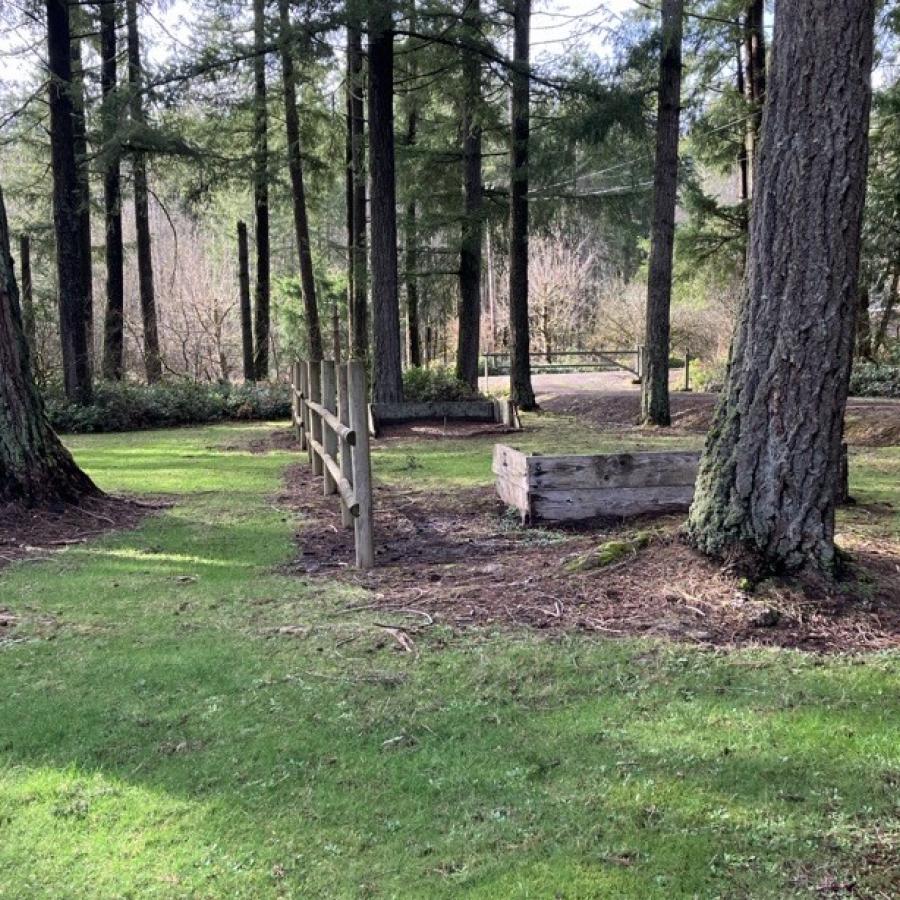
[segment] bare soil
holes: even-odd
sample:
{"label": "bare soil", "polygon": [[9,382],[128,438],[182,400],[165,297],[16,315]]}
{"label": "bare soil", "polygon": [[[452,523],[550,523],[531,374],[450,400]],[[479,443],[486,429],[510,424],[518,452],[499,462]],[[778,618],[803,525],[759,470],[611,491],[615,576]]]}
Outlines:
{"label": "bare soil", "polygon": [[127,498],[106,495],[87,499],[78,505],[64,504],[34,508],[16,504],[0,505],[0,569],[14,562],[29,559],[43,559],[54,552],[69,546],[81,544],[107,533],[137,527],[144,518],[169,505],[166,501],[140,502]]}
{"label": "bare soil", "polygon": [[[679,518],[566,530],[521,529],[487,488],[428,493],[381,486],[377,491],[376,569],[363,575],[353,568],[353,532],[341,529],[335,498],[323,498],[320,484],[302,464],[289,468],[280,503],[300,513],[297,557],[287,570],[301,576],[334,578],[366,589],[367,597],[354,607],[386,612],[407,634],[437,622],[459,629],[477,626],[521,626],[551,632],[574,630],[617,636],[659,637],[717,647],[774,646],[821,652],[846,652],[900,647],[900,546],[896,542],[864,540],[850,531],[846,546],[854,560],[846,579],[835,583],[818,578],[767,581],[751,589],[721,566],[692,552],[678,537]],[[637,528],[652,528],[655,537],[648,548],[605,568],[577,575],[565,571],[565,563],[609,540],[623,537]],[[893,515],[893,509],[859,510],[864,516]]]}

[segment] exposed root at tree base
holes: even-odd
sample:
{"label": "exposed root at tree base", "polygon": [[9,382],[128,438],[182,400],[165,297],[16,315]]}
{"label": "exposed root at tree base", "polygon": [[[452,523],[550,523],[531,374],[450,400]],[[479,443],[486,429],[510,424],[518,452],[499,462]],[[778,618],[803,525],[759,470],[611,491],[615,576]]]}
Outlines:
{"label": "exposed root at tree base", "polygon": [[[900,647],[900,544],[885,540],[846,545],[854,560],[854,578],[835,583],[813,578],[767,581],[748,591],[742,581],[685,546],[678,536],[680,517],[594,527],[590,531],[523,529],[505,513],[489,488],[436,492],[406,491],[391,487],[377,489],[376,570],[363,574],[353,568],[353,533],[341,528],[336,498],[323,498],[320,483],[300,464],[290,469],[280,502],[302,514],[297,539],[300,555],[287,569],[294,574],[338,579],[367,589],[371,595],[359,605],[394,614],[408,622],[439,622],[459,629],[474,626],[522,626],[549,631],[578,630],[610,636],[660,637],[712,646],[776,646],[823,652],[867,651]],[[566,563],[610,540],[618,540],[651,529],[650,545],[609,565],[580,572],[566,571]]]}
{"label": "exposed root at tree base", "polygon": [[0,569],[17,561],[43,558],[68,546],[80,544],[109,532],[134,528],[147,516],[170,505],[163,501],[137,501],[129,498],[103,495],[86,498],[78,504],[56,504],[34,507],[12,504],[0,505]]}

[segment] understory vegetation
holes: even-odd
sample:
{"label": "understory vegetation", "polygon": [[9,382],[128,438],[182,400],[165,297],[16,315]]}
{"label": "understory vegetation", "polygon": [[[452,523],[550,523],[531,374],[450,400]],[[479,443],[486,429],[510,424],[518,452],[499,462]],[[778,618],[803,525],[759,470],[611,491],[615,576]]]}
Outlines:
{"label": "understory vegetation", "polygon": [[96,385],[90,405],[69,402],[59,384],[45,390],[45,402],[50,421],[55,430],[65,433],[88,433],[128,431],[186,425],[198,425],[227,420],[269,420],[288,417],[291,408],[290,387],[285,384],[214,384],[183,380],[146,385],[130,382],[100,382]]}
{"label": "understory vegetation", "polygon": [[[359,589],[324,578],[289,577],[280,568],[296,554],[294,516],[272,500],[295,451],[250,454],[249,446],[272,430],[266,423],[68,439],[79,461],[103,489],[170,498],[174,504],[139,527],[0,572],[0,722],[0,897],[206,896],[257,897],[363,896],[788,897],[852,891],[855,897],[888,897],[897,889],[900,830],[900,659],[894,654],[823,656],[784,651],[714,652],[676,643],[607,639],[570,633],[549,638],[528,629],[428,629],[413,653],[401,652]],[[485,440],[382,444],[376,455],[376,477],[413,493],[435,483],[486,487],[491,479]],[[861,502],[900,504],[900,451],[886,447],[853,456],[852,491]],[[563,417],[530,417],[521,445],[548,452],[564,438],[642,447],[663,439],[592,435]],[[900,515],[879,519],[872,541],[900,541]]]}

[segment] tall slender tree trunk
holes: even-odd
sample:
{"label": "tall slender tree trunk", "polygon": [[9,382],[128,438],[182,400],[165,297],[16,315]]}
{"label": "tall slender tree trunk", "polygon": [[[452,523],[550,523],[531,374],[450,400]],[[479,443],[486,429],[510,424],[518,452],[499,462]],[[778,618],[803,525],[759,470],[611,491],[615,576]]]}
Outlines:
{"label": "tall slender tree trunk", "polygon": [[688,525],[690,539],[699,549],[714,556],[734,558],[764,570],[796,570],[810,565],[830,571],[835,564],[834,513],[840,485],[842,429],[849,379],[857,302],[861,223],[865,189],[874,7],[870,0],[796,0],[778,7],[763,126],[757,163],[758,185],[754,192],[746,292],[736,328],[725,387],[708,436]]}
{"label": "tall slender tree trunk", "polygon": [[[482,130],[480,122],[481,88],[481,68],[479,56],[474,48],[464,50],[463,72],[464,90],[461,125],[464,199],[464,213],[460,247],[458,333],[456,376],[475,390],[478,385],[478,360],[480,344],[482,245],[483,241],[482,198]],[[474,44],[479,40],[481,27],[480,0],[466,0],[463,16],[466,39]]]}
{"label": "tall slender tree trunk", "polygon": [[254,352],[249,263],[249,250],[247,226],[243,221],[239,221],[237,225],[239,282],[239,297],[242,345],[243,376],[245,381],[250,382],[255,380]]}
{"label": "tall slender tree trunk", "polygon": [[90,182],[87,136],[83,62],[82,55],[82,34],[86,29],[86,18],[77,4],[71,3],[70,8],[72,35],[71,43],[73,102],[74,115],[73,126],[78,183],[77,212],[81,245],[82,287],[85,300],[85,326],[89,357],[92,361],[94,348],[93,341],[94,329]]}
{"label": "tall slender tree trunk", "polygon": [[659,426],[670,426],[669,388],[670,301],[671,297],[678,165],[678,149],[680,106],[683,0],[662,0],[662,34],[656,139],[656,149],[646,319],[646,365],[643,378],[642,403],[644,421]]}
{"label": "tall slender tree trunk", "polygon": [[353,358],[362,359],[368,357],[368,327],[367,210],[367,190],[365,156],[363,51],[360,27],[355,22],[347,28],[348,83],[350,88],[350,110],[352,185],[353,190],[352,207],[352,246],[353,250],[352,275],[353,294],[352,303],[350,352]]}
{"label": "tall slender tree trunk", "polygon": [[884,345],[887,337],[887,330],[899,301],[898,287],[900,287],[900,268],[895,269],[885,290],[883,309],[873,343],[872,350],[873,355],[877,354]]}
{"label": "tall slender tree trunk", "polygon": [[[744,129],[744,138],[741,143],[738,153],[739,183],[739,198],[742,204],[747,204],[750,196],[750,173],[749,168],[750,164],[748,148],[749,123]],[[736,86],[738,94],[742,97],[746,97],[746,89],[743,60],[740,43],[738,43],[736,61]],[[749,229],[749,216],[744,216],[743,229],[746,233]]]}
{"label": "tall slender tree trunk", "polygon": [[265,0],[253,0],[255,53],[254,62],[254,156],[253,177],[256,237],[255,344],[254,363],[256,379],[266,381],[269,371],[270,311],[271,278],[268,173],[268,133],[267,93],[265,64]]}
{"label": "tall slender tree trunk", "polygon": [[345,74],[345,214],[347,265],[347,292],[348,348],[352,348],[353,322],[355,236],[353,219],[354,211],[353,150],[353,85],[351,79],[349,59],[349,37],[347,43],[347,64]]}
{"label": "tall slender tree trunk", "polygon": [[855,339],[855,358],[865,361],[870,361],[873,356],[873,351],[870,310],[870,293],[867,285],[861,284],[858,291],[858,304]]}
{"label": "tall slender tree trunk", "polygon": [[514,27],[511,104],[511,151],[509,305],[511,351],[510,376],[511,400],[523,410],[531,410],[537,407],[531,379],[530,352],[528,256],[529,211],[528,207],[530,118],[530,32],[531,0],[514,0],[513,9]]}
{"label": "tall slender tree trunk", "polygon": [[[10,247],[10,238],[3,196],[0,190],[0,503],[19,502],[31,505],[54,501],[76,501],[87,495],[99,493],[89,478],[79,469],[50,426],[33,376],[28,345],[22,321]],[[53,49],[69,53],[67,42],[61,40]]]}
{"label": "tall slender tree trunk", "polygon": [[[418,367],[422,365],[418,280],[418,207],[415,188],[406,204],[404,220],[404,278],[406,294],[407,334],[409,361],[410,366]],[[407,50],[409,63],[407,73],[408,88],[407,97],[407,127],[405,141],[407,148],[413,148],[417,141],[418,115],[417,100],[413,82],[417,74],[416,55],[410,41]],[[415,0],[410,1],[409,31],[412,35],[416,32],[416,11]]]}
{"label": "tall slender tree trunk", "polygon": [[418,285],[418,249],[417,204],[415,199],[411,199],[407,204],[405,212],[405,275],[407,310],[407,329],[409,349],[409,361],[411,366],[420,367],[422,363],[420,308]]}
{"label": "tall slender tree trunk", "polygon": [[64,384],[67,397],[74,402],[89,403],[92,395],[90,361],[85,324],[87,299],[84,293],[83,247],[78,210],[78,176],[75,149],[71,62],[71,36],[68,0],[46,0],[48,42],[50,130],[59,314]]}
{"label": "tall slender tree trunk", "polygon": [[751,110],[747,136],[751,193],[759,141],[766,87],[766,48],[764,22],[765,10],[764,0],[749,0],[744,20],[744,46],[746,70],[745,85],[745,95],[750,104]]}
{"label": "tall slender tree trunk", "polygon": [[373,326],[373,401],[378,402],[397,402],[403,399],[399,312],[393,96],[394,38],[391,0],[371,0],[369,19],[369,88],[368,97],[369,119],[369,163],[371,175],[371,259]]}
{"label": "tall slender tree trunk", "polygon": [[323,356],[323,343],[317,303],[304,183],[299,118],[297,108],[296,77],[291,48],[291,26],[288,0],[278,0],[279,16],[281,35],[280,47],[283,77],[288,163],[292,189],[292,207],[300,265],[301,284],[306,322],[309,354],[310,360],[321,360]]}
{"label": "tall slender tree trunk", "polygon": [[31,244],[29,235],[23,233],[19,238],[20,250],[20,267],[23,329],[30,354],[33,360],[36,347],[36,330],[31,259]]}
{"label": "tall slender tree trunk", "polygon": [[102,107],[101,111],[104,171],[106,290],[107,300],[105,308],[102,372],[105,379],[120,380],[124,373],[124,254],[121,203],[121,161],[119,131],[119,96],[117,80],[117,25],[116,2],[104,2],[99,5],[100,16],[101,70]]}
{"label": "tall slender tree trunk", "polygon": [[[162,378],[162,362],[160,350],[153,267],[152,244],[149,215],[149,196],[146,155],[139,147],[132,152],[132,163],[140,305],[142,318],[145,372],[148,383],[153,384]],[[138,21],[137,0],[126,0],[128,68],[128,78],[131,95],[130,104],[131,121],[139,144],[143,139],[141,132],[146,125],[143,97],[143,78]]]}

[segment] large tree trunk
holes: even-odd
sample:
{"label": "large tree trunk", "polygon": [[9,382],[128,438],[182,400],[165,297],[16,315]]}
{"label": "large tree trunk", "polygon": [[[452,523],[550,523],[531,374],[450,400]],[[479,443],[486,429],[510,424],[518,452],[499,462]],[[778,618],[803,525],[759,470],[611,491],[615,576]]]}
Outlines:
{"label": "large tree trunk", "polygon": [[670,426],[669,383],[670,306],[671,299],[678,164],[678,147],[680,108],[683,0],[663,0],[661,28],[662,32],[656,137],[656,149],[646,319],[646,337],[645,370],[643,374],[642,410],[644,422],[660,426]]}
{"label": "large tree trunk", "polygon": [[[21,502],[32,505],[51,501],[75,501],[86,495],[99,493],[91,481],[77,466],[49,425],[31,369],[28,346],[22,322],[10,248],[10,239],[3,196],[0,190],[0,503]],[[63,42],[64,52],[68,58],[68,46]]]}
{"label": "large tree trunk", "polygon": [[353,250],[352,279],[353,292],[351,321],[352,329],[350,352],[352,357],[362,360],[368,356],[368,318],[367,301],[368,281],[367,258],[367,192],[365,158],[364,117],[364,85],[361,29],[354,23],[347,30],[348,83],[350,91],[350,112],[352,184],[352,234],[351,241]]}
{"label": "large tree trunk", "polygon": [[116,5],[113,1],[99,4],[100,16],[101,69],[102,108],[101,112],[104,168],[105,245],[107,302],[105,311],[102,371],[104,378],[120,381],[124,373],[124,257],[121,203],[121,170],[119,146],[119,111],[117,81],[117,24]]}
{"label": "large tree trunk", "polygon": [[255,53],[254,60],[254,158],[253,177],[256,237],[255,344],[254,367],[257,380],[264,381],[268,378],[269,364],[271,279],[268,174],[268,126],[265,60],[265,0],[253,0]]}
{"label": "large tree trunk", "polygon": [[243,377],[245,381],[250,382],[255,380],[252,315],[250,285],[248,232],[246,224],[240,220],[237,224],[239,280],[239,298],[242,344]]}
{"label": "large tree trunk", "polygon": [[83,247],[78,208],[79,187],[75,146],[71,62],[71,37],[68,0],[46,0],[48,40],[50,131],[53,184],[53,204],[56,241],[58,296],[63,372],[66,395],[70,400],[81,403],[90,403],[92,391],[89,352],[85,324],[87,299],[84,293]]}
{"label": "large tree trunk", "polygon": [[86,18],[77,4],[70,4],[72,33],[71,45],[73,102],[74,115],[73,122],[74,144],[78,177],[77,209],[81,246],[82,286],[85,306],[84,311],[89,360],[93,357],[93,337],[94,333],[90,178],[88,154],[84,80],[84,71],[82,55],[82,35],[86,30]]}
{"label": "large tree trunk", "polygon": [[[475,390],[478,385],[478,359],[480,343],[482,247],[483,235],[482,204],[482,131],[480,121],[481,85],[481,69],[479,55],[473,48],[464,51],[463,75],[464,89],[461,129],[462,143],[464,202],[464,215],[461,238],[459,280],[459,324],[456,369],[457,377]],[[474,44],[479,40],[481,27],[480,0],[469,0],[465,6],[463,17],[467,39]]]}
{"label": "large tree trunk", "polygon": [[[148,383],[155,383],[162,378],[162,361],[160,351],[153,267],[152,247],[149,214],[149,197],[146,155],[139,147],[132,152],[136,237],[140,304],[142,317],[145,371]],[[143,140],[142,132],[146,124],[142,93],[143,89],[143,80],[136,0],[126,0],[128,67],[128,78],[131,94],[130,111],[133,129],[138,144]]]}
{"label": "large tree trunk", "polygon": [[510,251],[509,272],[510,358],[510,384],[511,400],[522,409],[529,410],[537,408],[531,379],[529,314],[528,245],[529,212],[527,195],[529,182],[528,161],[530,131],[530,32],[531,0],[514,0],[513,12],[514,24],[511,105]]}
{"label": "large tree trunk", "polygon": [[398,280],[395,165],[393,117],[393,91],[394,39],[391,0],[372,0],[369,18],[369,161],[371,176],[371,259],[373,326],[373,402],[397,402],[403,399],[400,335]]}
{"label": "large tree trunk", "polygon": [[299,118],[297,110],[296,77],[290,42],[291,27],[288,0],[278,0],[281,37],[280,47],[283,77],[288,164],[292,188],[293,215],[300,265],[300,271],[308,340],[309,359],[316,361],[323,359],[323,344],[316,295],[303,174]]}
{"label": "large tree trunk", "polygon": [[690,540],[708,555],[737,558],[765,570],[796,570],[811,565],[830,570],[835,562],[834,533],[835,502],[840,483],[842,430],[853,344],[866,166],[873,34],[873,5],[867,0],[795,0],[778,8],[754,195],[747,287],[733,342],[726,385],[707,440],[688,523]]}

